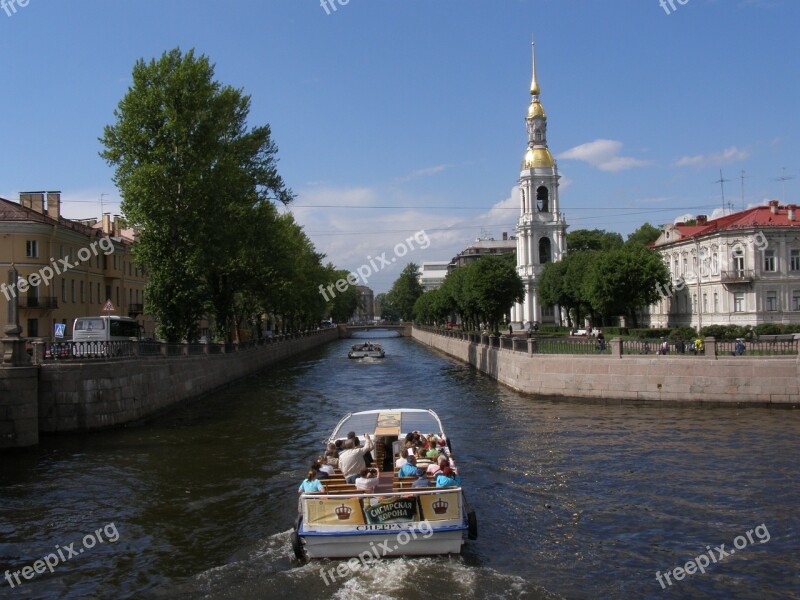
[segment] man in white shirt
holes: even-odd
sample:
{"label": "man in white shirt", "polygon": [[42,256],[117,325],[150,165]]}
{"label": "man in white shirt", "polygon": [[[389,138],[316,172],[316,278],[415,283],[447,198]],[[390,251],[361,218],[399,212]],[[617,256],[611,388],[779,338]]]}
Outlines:
{"label": "man in white shirt", "polygon": [[355,441],[349,438],[344,444],[344,450],[340,451],[339,456],[339,468],[344,476],[347,483],[354,483],[358,477],[361,470],[366,468],[366,463],[363,456],[374,448],[374,442],[367,432],[364,435],[366,442],[364,446],[360,447],[355,447]]}
{"label": "man in white shirt", "polygon": [[375,469],[367,469],[365,468],[361,470],[360,475],[355,481],[355,486],[357,490],[374,491],[379,482],[377,470]]}

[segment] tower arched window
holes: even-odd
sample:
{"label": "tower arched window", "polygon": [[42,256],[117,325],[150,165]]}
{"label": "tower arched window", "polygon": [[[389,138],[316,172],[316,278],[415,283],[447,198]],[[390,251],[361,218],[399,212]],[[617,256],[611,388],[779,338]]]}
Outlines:
{"label": "tower arched window", "polygon": [[545,264],[551,262],[551,243],[549,238],[544,237],[539,240],[539,260],[540,264]]}
{"label": "tower arched window", "polygon": [[525,189],[521,187],[521,199],[523,212],[527,212],[526,201]]}
{"label": "tower arched window", "polygon": [[549,212],[549,189],[545,186],[540,186],[537,190],[536,195],[537,193],[537,208],[539,212]]}

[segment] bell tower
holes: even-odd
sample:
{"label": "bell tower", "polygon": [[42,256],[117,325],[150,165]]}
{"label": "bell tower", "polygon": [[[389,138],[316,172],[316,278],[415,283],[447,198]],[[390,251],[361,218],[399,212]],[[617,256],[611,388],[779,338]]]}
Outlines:
{"label": "bell tower", "polygon": [[535,46],[532,41],[532,76],[530,90],[531,99],[526,118],[528,145],[523,158],[518,186],[520,191],[520,216],[515,230],[517,234],[517,269],[525,288],[525,300],[512,309],[511,320],[521,326],[527,326],[528,322],[560,323],[559,307],[542,307],[536,292],[537,281],[545,264],[562,259],[566,251],[566,223],[559,209],[559,176],[556,162],[549,151],[547,139],[547,117],[540,100],[540,89],[536,72]]}

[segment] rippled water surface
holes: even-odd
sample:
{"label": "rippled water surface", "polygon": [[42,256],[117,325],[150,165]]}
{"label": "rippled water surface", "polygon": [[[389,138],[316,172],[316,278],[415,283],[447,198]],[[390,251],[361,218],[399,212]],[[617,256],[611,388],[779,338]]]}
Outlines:
{"label": "rippled water surface", "polygon": [[[347,360],[348,340],[338,341],[141,426],[86,435],[47,437],[37,449],[0,457],[0,598],[343,598],[695,598],[800,599],[800,460],[800,413],[791,410],[635,407],[531,398],[513,392],[468,368],[405,338],[383,339],[388,358],[373,362]],[[469,497],[478,514],[480,534],[458,557],[396,558],[332,581],[319,575],[341,565],[340,561],[294,562],[289,541],[298,484],[308,463],[341,416],[349,411],[398,406],[431,408],[438,412],[451,438]],[[12,588],[4,576],[65,547],[113,523],[118,540],[107,540]],[[742,548],[706,569],[661,588],[655,573],[669,571],[723,544],[728,552],[737,540]]]}

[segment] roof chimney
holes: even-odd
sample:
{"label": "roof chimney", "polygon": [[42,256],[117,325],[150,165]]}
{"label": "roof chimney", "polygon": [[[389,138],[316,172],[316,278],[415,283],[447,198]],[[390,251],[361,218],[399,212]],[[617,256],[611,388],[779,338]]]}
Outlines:
{"label": "roof chimney", "polygon": [[102,231],[104,235],[109,236],[112,234],[111,216],[110,213],[104,213],[102,216]]}
{"label": "roof chimney", "polygon": [[779,203],[780,204],[778,200],[770,200],[769,203],[770,210],[772,214],[778,214],[779,207]]}
{"label": "roof chimney", "polygon": [[696,224],[699,225],[706,225],[707,223],[707,215],[697,215],[696,220]]}
{"label": "roof chimney", "polygon": [[505,241],[509,240],[508,239],[508,234],[507,232],[503,232],[502,235],[502,239]]}
{"label": "roof chimney", "polygon": [[60,216],[60,191],[56,191],[52,192],[47,192],[47,213],[49,217],[55,220],[59,220]]}
{"label": "roof chimney", "polygon": [[795,221],[796,216],[796,212],[797,206],[793,204],[788,204],[787,207],[788,221],[792,222]]}
{"label": "roof chimney", "polygon": [[44,214],[44,192],[22,192],[20,195],[20,204],[24,207],[31,209],[41,214]]}

